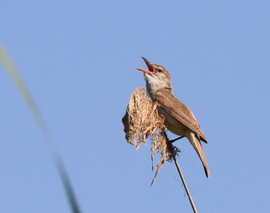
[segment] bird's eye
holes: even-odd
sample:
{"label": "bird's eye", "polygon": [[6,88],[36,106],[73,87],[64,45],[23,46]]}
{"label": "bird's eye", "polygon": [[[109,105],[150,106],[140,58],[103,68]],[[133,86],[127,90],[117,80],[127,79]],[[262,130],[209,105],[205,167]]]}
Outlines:
{"label": "bird's eye", "polygon": [[158,73],[159,72],[162,72],[162,68],[157,68]]}

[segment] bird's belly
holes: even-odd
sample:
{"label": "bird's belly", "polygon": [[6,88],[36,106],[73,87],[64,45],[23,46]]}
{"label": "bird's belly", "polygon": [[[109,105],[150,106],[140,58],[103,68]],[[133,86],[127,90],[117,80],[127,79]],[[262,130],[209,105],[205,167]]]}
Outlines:
{"label": "bird's belly", "polygon": [[165,125],[169,131],[173,132],[174,134],[182,136],[186,136],[188,128],[171,115],[163,108],[161,107],[159,107],[158,111],[161,116],[164,116],[165,120]]}

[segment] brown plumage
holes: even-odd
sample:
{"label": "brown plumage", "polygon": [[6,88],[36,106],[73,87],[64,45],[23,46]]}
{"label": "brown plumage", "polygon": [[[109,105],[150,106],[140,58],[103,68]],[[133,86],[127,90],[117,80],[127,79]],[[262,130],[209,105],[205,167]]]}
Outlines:
{"label": "brown plumage", "polygon": [[[168,113],[174,117],[184,125],[194,132],[195,132],[197,137],[204,142],[207,143],[207,140],[198,123],[195,117],[190,109],[183,103],[172,95],[171,91],[167,90],[162,90],[162,92],[157,91],[155,94],[155,100],[163,106],[163,107]],[[177,110],[180,109],[182,110]]]}
{"label": "brown plumage", "polygon": [[173,96],[172,89],[169,73],[163,66],[151,63],[147,59],[143,58],[145,62],[149,70],[137,69],[145,73],[144,74],[147,90],[152,100],[160,105],[159,109],[158,107],[159,114],[165,118],[165,127],[172,132],[177,135],[183,136],[187,138],[197,153],[202,163],[207,177],[209,177],[210,173],[200,140],[207,143],[207,140],[200,127],[195,117],[190,109],[183,103]]}

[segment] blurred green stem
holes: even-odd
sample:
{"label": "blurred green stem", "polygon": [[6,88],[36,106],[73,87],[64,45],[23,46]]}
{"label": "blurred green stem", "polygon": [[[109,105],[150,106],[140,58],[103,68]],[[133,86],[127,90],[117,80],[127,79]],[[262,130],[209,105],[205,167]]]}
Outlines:
{"label": "blurred green stem", "polygon": [[29,108],[44,137],[48,143],[50,149],[52,153],[55,164],[65,190],[66,195],[73,213],[79,213],[81,212],[72,186],[69,177],[59,153],[54,145],[48,128],[46,124],[43,119],[41,114],[33,99],[28,91],[26,86],[21,78],[19,74],[16,70],[11,61],[5,52],[3,47],[0,42],[0,60],[5,68],[5,69],[11,78],[18,89]]}

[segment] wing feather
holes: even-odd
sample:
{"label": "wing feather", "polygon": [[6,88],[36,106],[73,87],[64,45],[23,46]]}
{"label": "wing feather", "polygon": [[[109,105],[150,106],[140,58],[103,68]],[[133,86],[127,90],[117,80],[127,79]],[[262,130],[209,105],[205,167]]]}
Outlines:
{"label": "wing feather", "polygon": [[202,141],[207,143],[207,140],[198,123],[194,115],[190,109],[183,103],[179,100],[173,96],[170,90],[162,89],[162,93],[161,91],[157,91],[155,95],[155,98],[158,103],[162,106],[163,106],[165,110],[188,128],[194,132],[198,137]]}

